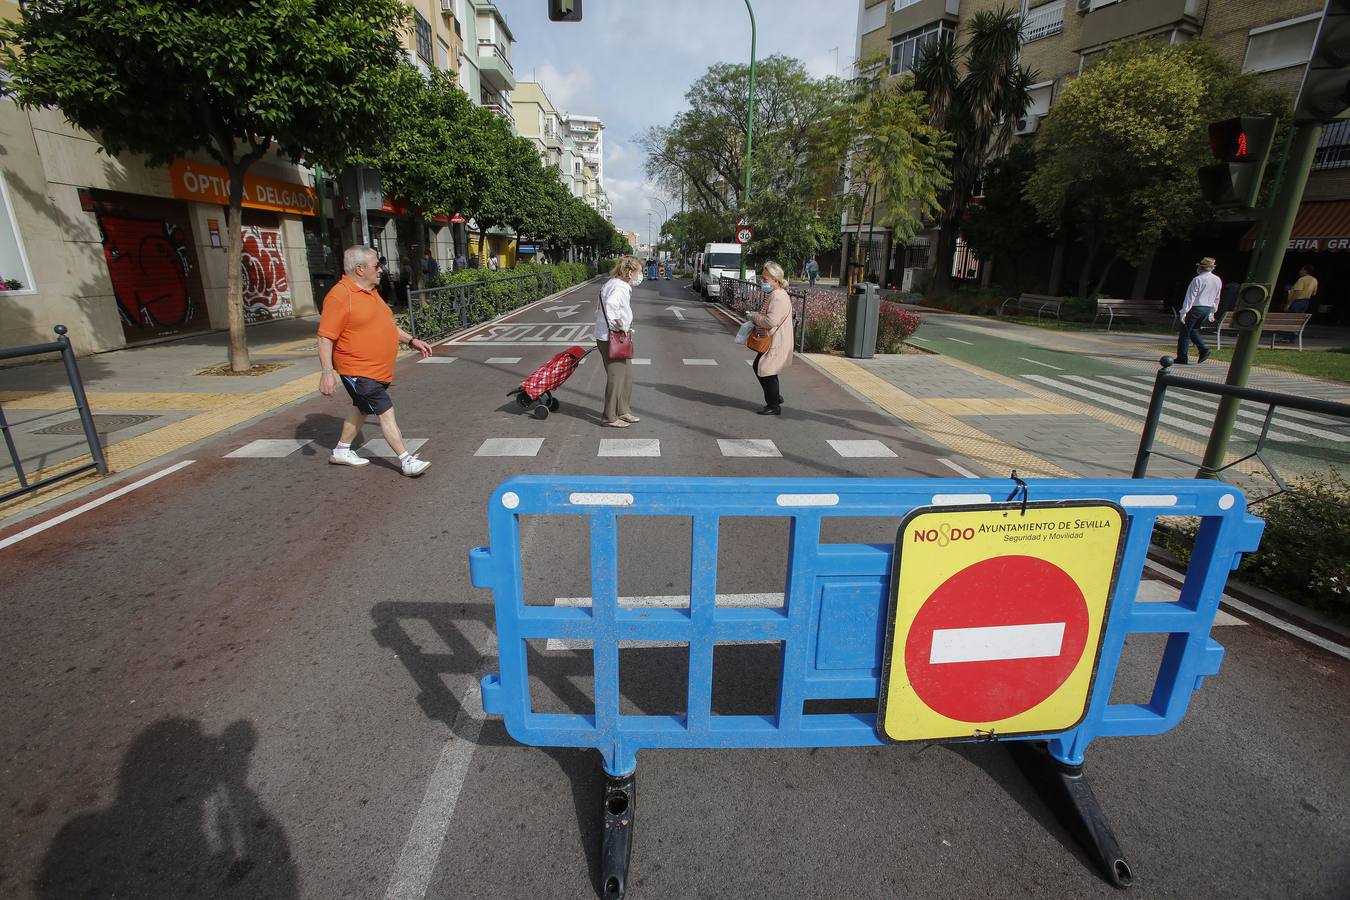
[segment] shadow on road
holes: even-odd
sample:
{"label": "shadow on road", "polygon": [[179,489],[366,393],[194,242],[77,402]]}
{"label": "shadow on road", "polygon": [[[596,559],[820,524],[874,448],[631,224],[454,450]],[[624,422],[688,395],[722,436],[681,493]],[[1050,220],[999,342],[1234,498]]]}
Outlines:
{"label": "shadow on road", "polygon": [[283,828],[266,810],[246,781],[250,758],[257,741],[257,732],[249,721],[234,722],[218,736],[205,733],[198,721],[168,717],[149,726],[133,741],[122,762],[115,801],[107,810],[78,816],[63,825],[46,854],[37,886],[37,897],[161,898],[195,896],[232,896],[258,898],[291,898],[300,896],[298,875]]}

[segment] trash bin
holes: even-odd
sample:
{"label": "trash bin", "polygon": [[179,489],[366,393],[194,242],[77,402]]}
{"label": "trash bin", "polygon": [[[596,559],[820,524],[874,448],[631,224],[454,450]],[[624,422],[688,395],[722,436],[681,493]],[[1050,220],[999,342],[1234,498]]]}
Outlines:
{"label": "trash bin", "polygon": [[848,301],[846,317],[846,333],[845,352],[847,357],[868,359],[874,357],[877,338],[880,296],[879,286],[873,283],[864,282],[855,284]]}

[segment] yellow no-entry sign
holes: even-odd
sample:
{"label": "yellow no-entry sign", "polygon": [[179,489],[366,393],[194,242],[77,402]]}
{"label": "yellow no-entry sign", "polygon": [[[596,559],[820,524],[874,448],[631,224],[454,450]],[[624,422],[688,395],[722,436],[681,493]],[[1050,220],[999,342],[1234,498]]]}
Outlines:
{"label": "yellow no-entry sign", "polygon": [[908,515],[897,536],[878,720],[879,734],[889,741],[931,740],[1052,733],[1075,727],[1086,712],[1123,544],[1126,518],[1123,509],[1110,501],[1088,501],[921,508]]}

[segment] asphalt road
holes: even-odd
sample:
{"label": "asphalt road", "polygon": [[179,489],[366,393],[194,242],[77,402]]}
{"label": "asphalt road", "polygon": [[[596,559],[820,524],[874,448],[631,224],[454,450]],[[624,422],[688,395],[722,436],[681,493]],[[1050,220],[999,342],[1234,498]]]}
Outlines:
{"label": "asphalt road", "polygon": [[[434,465],[420,480],[403,479],[386,459],[361,470],[326,465],[346,404],[316,397],[191,449],[192,465],[0,552],[7,616],[0,637],[0,895],[26,897],[594,897],[602,777],[595,752],[521,747],[480,710],[477,680],[496,668],[491,597],[470,586],[466,551],[486,542],[486,501],[499,481],[515,473],[951,477],[944,450],[860,401],[802,362],[784,373],[785,416],[755,417],[759,389],[728,326],[678,283],[647,283],[637,293],[635,409],[644,422],[623,431],[597,427],[604,372],[594,354],[558,394],[563,407],[543,422],[525,416],[505,394],[548,356],[587,332],[596,286],[509,317],[515,331],[490,326],[436,352],[453,363],[402,363],[393,392],[404,433]],[[643,751],[631,897],[1107,896],[1106,888],[998,746],[786,751]],[[1178,729],[1159,737],[1096,741],[1087,770],[1146,896],[1344,896],[1350,841],[1350,665],[1255,625],[1219,629],[1229,653]],[[522,525],[523,586],[532,603],[590,596],[587,534],[569,521],[543,520]],[[688,522],[651,520],[620,531],[619,593],[624,596],[688,594]],[[719,592],[782,592],[787,533],[781,520],[742,522],[723,531]],[[719,711],[771,708],[777,677],[774,648],[750,645],[717,664],[714,704]],[[624,650],[625,706],[657,713],[681,702],[679,650]],[[535,647],[540,704],[570,708],[588,700],[589,654]],[[1146,702],[1162,638],[1130,643],[1116,691]],[[601,439],[659,441],[659,456],[599,456]],[[842,522],[834,540],[886,542],[894,526]],[[718,441],[772,441],[778,457],[723,456]],[[876,440],[894,457],[843,457],[830,441]]]}

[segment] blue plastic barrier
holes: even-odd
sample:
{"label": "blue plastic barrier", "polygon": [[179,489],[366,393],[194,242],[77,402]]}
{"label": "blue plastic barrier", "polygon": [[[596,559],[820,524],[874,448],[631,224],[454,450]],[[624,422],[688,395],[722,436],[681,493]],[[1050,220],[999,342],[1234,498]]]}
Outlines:
{"label": "blue plastic barrier", "polygon": [[[915,508],[1006,501],[1015,485],[1011,480],[650,478],[527,476],[508,479],[493,493],[489,507],[490,547],[470,551],[472,582],[494,591],[501,672],[482,679],[483,709],[502,717],[511,736],[526,745],[597,748],[612,779],[632,776],[639,749],[880,746],[875,713],[804,714],[806,700],[878,698],[893,546],[821,543],[821,522],[828,517],[879,517],[897,524]],[[1013,738],[1047,741],[1050,758],[1076,777],[1088,745],[1095,737],[1159,734],[1177,725],[1204,677],[1218,672],[1224,649],[1209,636],[1226,579],[1243,553],[1257,549],[1263,522],[1248,513],[1242,491],[1214,480],[1026,480],[1027,497],[1034,502],[1101,498],[1121,505],[1128,516],[1128,529],[1086,714],[1077,726],[1062,732]],[[627,516],[683,516],[692,520],[689,608],[620,608],[617,595],[618,519]],[[719,520],[729,517],[790,517],[790,554],[783,608],[716,607]],[[527,606],[523,596],[518,519],[520,515],[578,516],[590,519],[592,606]],[[620,715],[619,641],[668,641],[689,645],[687,712],[686,716]],[[714,642],[782,641],[783,655],[777,714],[770,716],[712,715],[711,703]],[[525,640],[550,638],[591,642],[594,662],[594,716],[532,712]],[[1203,517],[1184,584],[1175,602],[1138,602],[1136,596],[1155,522],[1160,515]],[[1169,635],[1150,703],[1111,704],[1109,698],[1127,635],[1156,632]],[[1123,859],[1114,863],[1118,883],[1129,882]]]}

